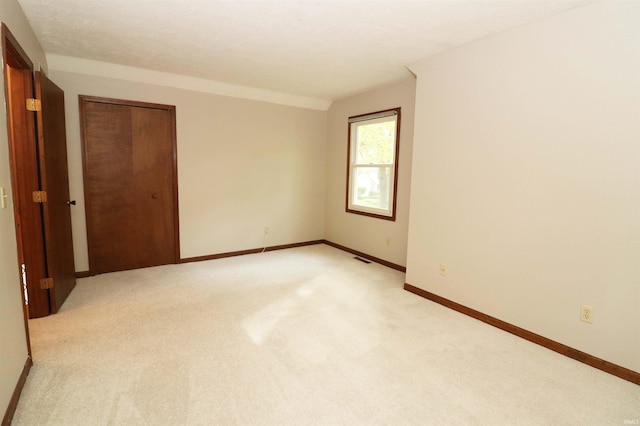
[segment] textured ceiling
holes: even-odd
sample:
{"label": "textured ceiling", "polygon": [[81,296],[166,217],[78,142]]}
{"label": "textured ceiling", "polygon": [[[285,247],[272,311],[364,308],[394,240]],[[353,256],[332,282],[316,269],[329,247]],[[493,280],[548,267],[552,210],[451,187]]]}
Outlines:
{"label": "textured ceiling", "polygon": [[224,0],[18,0],[46,53],[94,60],[191,76],[329,100],[334,100],[400,79],[409,75],[406,65],[439,51],[459,45],[490,34],[525,24],[589,2],[589,0],[439,0],[387,1],[355,0]]}

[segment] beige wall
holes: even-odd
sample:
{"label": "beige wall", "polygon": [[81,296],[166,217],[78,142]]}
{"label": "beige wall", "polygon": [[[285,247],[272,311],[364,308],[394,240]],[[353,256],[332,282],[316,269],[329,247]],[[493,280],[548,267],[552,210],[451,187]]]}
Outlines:
{"label": "beige wall", "polygon": [[76,271],[88,270],[88,262],[83,188],[78,95],[90,95],[176,105],[180,232],[181,257],[185,258],[262,247],[264,227],[271,228],[265,244],[274,245],[321,239],[324,234],[324,165],[326,130],[326,112],[203,93],[62,71],[52,70],[49,77],[65,91],[70,186],[71,196],[79,202],[72,210]]}
{"label": "beige wall", "polygon": [[[6,189],[9,203],[5,209],[0,208],[0,417],[3,417],[28,356],[26,342],[18,265],[11,188],[11,183],[6,116],[4,107],[0,113],[0,186]],[[0,21],[4,22],[33,62],[36,69],[41,64],[46,69],[44,53],[29,26],[20,8],[15,0],[1,0],[0,5]],[[4,83],[2,71],[0,74],[0,105],[5,105]]]}
{"label": "beige wall", "polygon": [[[328,125],[326,179],[325,239],[402,266],[406,265],[407,230],[408,226],[412,144],[413,140],[413,125],[415,90],[415,78],[409,78],[401,82],[334,102],[328,112]],[[348,117],[387,109],[401,107],[401,124],[397,208],[396,222],[383,220],[345,212],[347,152]]]}
{"label": "beige wall", "polygon": [[[640,372],[640,137],[640,2],[598,2],[518,29],[498,34],[424,60],[412,67],[417,75],[416,116],[409,235],[407,282],[421,288],[611,362]],[[581,304],[593,306],[595,314],[592,326],[578,319]],[[438,275],[438,264],[447,264],[449,274],[444,278]]]}

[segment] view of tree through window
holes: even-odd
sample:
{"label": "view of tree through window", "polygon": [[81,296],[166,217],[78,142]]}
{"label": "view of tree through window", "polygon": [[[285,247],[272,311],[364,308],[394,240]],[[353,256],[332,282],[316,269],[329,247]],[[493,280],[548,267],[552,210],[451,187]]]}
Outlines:
{"label": "view of tree through window", "polygon": [[393,151],[395,143],[395,120],[372,124],[366,124],[358,126],[358,152],[357,163],[362,164],[372,163],[373,164],[392,164],[394,155]]}
{"label": "view of tree through window", "polygon": [[349,167],[347,205],[347,212],[363,214],[394,220],[395,216],[394,208],[395,202],[395,182],[397,174],[397,165],[396,158],[398,146],[398,133],[400,108],[361,116],[351,117],[349,121]]}

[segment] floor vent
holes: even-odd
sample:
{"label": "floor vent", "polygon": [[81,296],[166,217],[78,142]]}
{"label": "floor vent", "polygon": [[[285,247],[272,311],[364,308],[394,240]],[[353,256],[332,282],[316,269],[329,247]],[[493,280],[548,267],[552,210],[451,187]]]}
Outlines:
{"label": "floor vent", "polygon": [[361,258],[357,256],[353,258],[367,264],[371,263],[371,262],[365,259]]}

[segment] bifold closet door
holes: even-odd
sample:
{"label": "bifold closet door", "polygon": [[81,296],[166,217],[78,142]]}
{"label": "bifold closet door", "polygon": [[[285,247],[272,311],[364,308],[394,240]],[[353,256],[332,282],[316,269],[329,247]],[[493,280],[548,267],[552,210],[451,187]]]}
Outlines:
{"label": "bifold closet door", "polygon": [[83,160],[88,247],[90,274],[95,274],[174,263],[178,261],[177,179],[175,147],[175,107],[169,106],[80,96],[81,119],[83,132]]}

